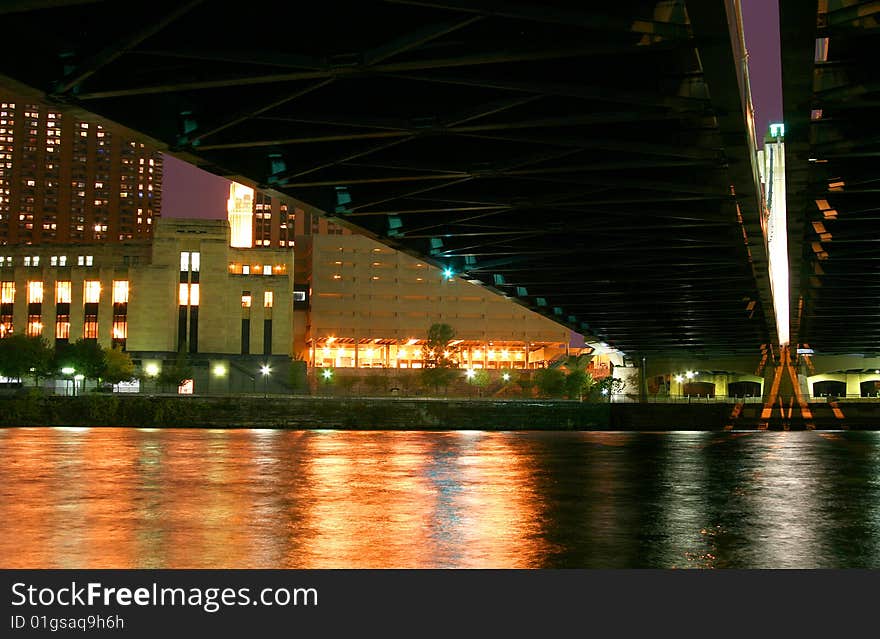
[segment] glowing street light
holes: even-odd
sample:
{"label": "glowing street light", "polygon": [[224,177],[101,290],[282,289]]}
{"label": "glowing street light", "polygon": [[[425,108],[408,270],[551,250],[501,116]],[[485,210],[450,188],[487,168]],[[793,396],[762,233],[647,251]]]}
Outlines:
{"label": "glowing street light", "polygon": [[467,379],[473,379],[475,376],[475,370],[473,369],[467,369],[465,374]]}
{"label": "glowing street light", "polygon": [[270,366],[267,363],[261,366],[260,372],[263,376],[264,382],[264,397],[267,398],[268,396],[268,381],[271,370]]}
{"label": "glowing street light", "polygon": [[502,374],[502,380],[506,382],[510,381],[511,377],[509,373],[506,372]]}
{"label": "glowing street light", "polygon": [[446,280],[452,280],[454,276],[454,272],[453,269],[447,267],[443,271],[443,275]]}

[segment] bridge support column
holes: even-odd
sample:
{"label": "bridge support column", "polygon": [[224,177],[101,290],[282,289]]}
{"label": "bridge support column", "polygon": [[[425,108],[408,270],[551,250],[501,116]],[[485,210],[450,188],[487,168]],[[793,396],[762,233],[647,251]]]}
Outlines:
{"label": "bridge support column", "polygon": [[641,356],[641,364],[639,374],[639,402],[647,402],[648,395],[647,386],[647,379],[646,356]]}
{"label": "bridge support column", "polygon": [[771,371],[770,367],[765,368],[764,403],[759,422],[761,428],[767,428],[772,425],[788,431],[793,422],[808,429],[814,428],[812,413],[806,400],[802,393],[796,368],[791,360],[788,345],[780,347],[779,360]]}

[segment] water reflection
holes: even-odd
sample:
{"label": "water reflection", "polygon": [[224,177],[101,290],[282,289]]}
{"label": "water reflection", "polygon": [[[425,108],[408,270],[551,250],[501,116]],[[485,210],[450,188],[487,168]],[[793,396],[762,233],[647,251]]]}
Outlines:
{"label": "water reflection", "polygon": [[657,567],[661,568],[830,567],[878,567],[880,559],[880,433],[574,433],[270,431],[266,430],[42,429],[0,429],[0,568],[224,567],[239,568],[424,567]]}

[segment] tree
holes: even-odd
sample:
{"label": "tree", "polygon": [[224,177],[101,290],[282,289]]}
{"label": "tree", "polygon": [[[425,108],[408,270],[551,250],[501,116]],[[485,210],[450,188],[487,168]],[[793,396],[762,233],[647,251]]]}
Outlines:
{"label": "tree", "polygon": [[104,351],[96,340],[86,339],[79,339],[65,348],[61,357],[62,363],[71,365],[75,369],[77,374],[81,374],[87,379],[99,380],[104,375],[106,368],[106,361]]}
{"label": "tree", "polygon": [[434,323],[428,330],[426,342],[422,349],[422,357],[425,368],[452,368],[457,367],[454,358],[458,351],[457,347],[452,344],[455,337],[455,331],[449,324],[441,323]]}
{"label": "tree", "polygon": [[591,375],[582,370],[572,370],[565,376],[565,390],[566,396],[570,399],[582,399],[584,395],[588,393],[593,381]]}
{"label": "tree", "polygon": [[45,338],[28,336],[21,334],[14,334],[0,340],[0,374],[12,378],[22,378],[29,375],[33,377],[35,385],[39,384],[39,380],[52,373],[52,351]]}
{"label": "tree", "polygon": [[535,382],[540,394],[545,397],[560,397],[564,394],[566,389],[565,382],[565,373],[557,367],[540,369],[535,373]]}
{"label": "tree", "polygon": [[592,359],[592,355],[584,353],[574,356],[567,356],[561,363],[561,367],[566,370],[565,385],[565,394],[570,399],[581,399],[588,394],[593,382],[592,376],[587,370]]}
{"label": "tree", "polygon": [[133,363],[129,354],[123,351],[118,346],[104,351],[105,361],[105,369],[103,379],[112,384],[117,384],[124,381],[131,381],[135,376],[135,368]]}
{"label": "tree", "polygon": [[422,349],[423,367],[421,374],[422,383],[438,392],[441,387],[446,391],[457,376],[457,365],[454,358],[458,350],[452,343],[455,337],[455,331],[449,324],[441,323],[434,323],[428,330],[426,342]]}
{"label": "tree", "polygon": [[478,369],[473,371],[473,374],[468,376],[468,383],[472,385],[478,389],[478,396],[482,396],[484,390],[489,384],[491,380],[489,373],[483,369]]}
{"label": "tree", "polygon": [[457,378],[459,373],[456,368],[445,366],[422,368],[420,375],[422,383],[425,387],[433,388],[435,392],[439,392],[441,388],[446,392],[450,384]]}
{"label": "tree", "polygon": [[526,370],[520,373],[517,380],[517,383],[521,390],[524,396],[529,397],[533,396],[533,390],[535,386],[535,383],[530,372]]}
{"label": "tree", "polygon": [[612,396],[620,393],[625,386],[625,382],[621,379],[615,378],[609,376],[604,378],[592,386],[590,390],[590,396],[593,401],[611,401]]}
{"label": "tree", "polygon": [[157,381],[163,387],[171,387],[176,390],[185,380],[192,379],[193,375],[193,371],[187,352],[186,354],[185,345],[182,345],[177,354],[173,363],[163,365]]}

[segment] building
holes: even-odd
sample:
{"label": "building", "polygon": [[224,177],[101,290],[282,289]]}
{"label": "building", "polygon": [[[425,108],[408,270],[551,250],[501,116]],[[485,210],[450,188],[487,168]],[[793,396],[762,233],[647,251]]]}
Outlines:
{"label": "building", "polygon": [[210,376],[228,376],[223,387],[248,386],[264,363],[284,368],[292,356],[292,251],[267,248],[240,249],[230,246],[230,230],[226,220],[165,220],[157,221],[153,241],[81,244],[51,244],[6,246],[0,262],[0,331],[4,335],[21,331],[34,336],[42,336],[57,346],[80,338],[93,339],[106,348],[118,346],[127,351],[145,374],[155,375],[182,350],[189,354],[196,371],[195,386],[200,392],[211,383]]}
{"label": "building", "polygon": [[[234,245],[294,249],[294,356],[308,362],[309,368],[421,368],[422,350],[429,327],[435,323],[448,323],[456,332],[457,363],[463,368],[539,368],[572,352],[572,330],[504,296],[455,276],[446,276],[441,269],[340,226],[307,205],[256,191],[253,195],[253,214],[240,208],[250,195],[244,191],[238,195],[239,209],[229,211],[230,221],[239,236]],[[596,377],[609,373],[611,358],[606,353],[596,357]]]}
{"label": "building", "polygon": [[122,242],[151,238],[154,222],[161,214],[162,155],[120,132],[76,118],[32,101],[5,94],[0,96],[0,245],[62,243],[89,243]]}

